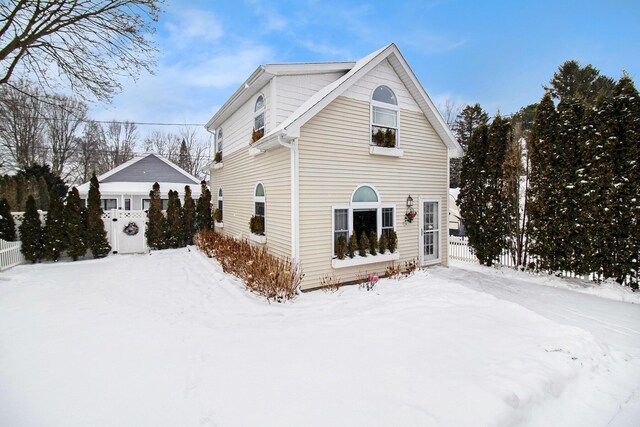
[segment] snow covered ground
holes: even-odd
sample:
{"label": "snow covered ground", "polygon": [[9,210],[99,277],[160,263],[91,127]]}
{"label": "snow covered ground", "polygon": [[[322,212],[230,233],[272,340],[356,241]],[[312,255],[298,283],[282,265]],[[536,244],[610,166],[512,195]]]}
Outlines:
{"label": "snow covered ground", "polygon": [[381,280],[375,291],[367,292],[352,285],[334,293],[316,292],[300,295],[294,302],[271,305],[244,290],[241,282],[222,273],[217,264],[194,250],[167,250],[146,255],[114,256],[103,260],[19,266],[0,276],[0,409],[0,425],[21,426],[356,426],[440,425],[447,426],[638,426],[640,411],[640,305],[549,286],[549,279],[461,264],[420,272],[405,280]]}

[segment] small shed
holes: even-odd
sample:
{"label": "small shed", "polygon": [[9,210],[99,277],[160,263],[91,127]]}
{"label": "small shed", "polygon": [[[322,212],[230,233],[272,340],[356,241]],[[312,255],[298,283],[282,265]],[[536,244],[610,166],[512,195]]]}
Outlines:
{"label": "small shed", "polygon": [[[122,210],[147,210],[149,206],[149,194],[154,183],[158,182],[160,186],[161,197],[163,201],[163,209],[166,209],[168,202],[168,194],[170,190],[177,191],[182,202],[184,202],[185,186],[189,185],[194,199],[200,198],[201,189],[200,180],[162,156],[152,153],[146,153],[130,160],[98,177],[100,188],[102,207],[105,212],[115,209]],[[81,199],[86,200],[89,192],[90,182],[77,186]]]}

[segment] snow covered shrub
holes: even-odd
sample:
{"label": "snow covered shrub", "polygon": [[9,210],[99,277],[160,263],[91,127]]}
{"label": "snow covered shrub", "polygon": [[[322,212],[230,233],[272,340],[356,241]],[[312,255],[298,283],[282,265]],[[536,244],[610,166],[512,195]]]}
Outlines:
{"label": "snow covered shrub", "polygon": [[341,260],[345,258],[346,246],[346,241],[345,237],[341,235],[336,239],[335,246],[335,250],[337,258]]}
{"label": "snow covered shrub", "polygon": [[388,246],[388,242],[385,234],[382,234],[382,235],[379,240],[378,245],[379,253],[384,254],[385,254],[386,251]]}
{"label": "snow covered shrub", "polygon": [[378,241],[377,234],[375,231],[371,231],[369,241],[369,251],[370,255],[375,256],[377,253],[378,245]]}
{"label": "snow covered shrub", "polygon": [[347,251],[350,258],[354,258],[355,254],[358,249],[358,244],[357,239],[355,235],[355,233],[352,233],[349,239],[349,241]]}
{"label": "snow covered shrub", "polygon": [[391,253],[394,253],[397,247],[398,240],[396,231],[392,230],[390,234],[388,244],[388,248]]}
{"label": "snow covered shrub", "polygon": [[195,241],[197,245],[207,256],[217,259],[225,272],[232,274],[244,280],[247,286],[251,291],[263,296],[269,300],[280,302],[291,299],[297,294],[303,275],[299,265],[286,258],[282,259],[268,253],[265,247],[257,247],[252,245],[246,240],[240,240],[225,236],[212,230],[201,230],[197,235]]}
{"label": "snow covered shrub", "polygon": [[249,226],[251,233],[258,235],[264,235],[264,223],[262,217],[256,216],[252,216],[249,222]]}
{"label": "snow covered shrub", "polygon": [[369,247],[369,240],[367,237],[365,232],[364,231],[361,235],[359,242],[359,255],[363,257],[367,257],[367,250]]}
{"label": "snow covered shrub", "polygon": [[216,208],[213,214],[215,222],[220,223],[222,222],[222,211],[218,208]]}

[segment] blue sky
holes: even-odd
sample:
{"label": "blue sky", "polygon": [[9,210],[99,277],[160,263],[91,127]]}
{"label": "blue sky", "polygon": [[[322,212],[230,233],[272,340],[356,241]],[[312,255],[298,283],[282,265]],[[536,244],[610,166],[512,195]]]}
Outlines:
{"label": "blue sky", "polygon": [[396,43],[436,105],[443,105],[447,98],[460,104],[479,102],[489,113],[511,113],[523,106],[538,101],[543,94],[542,85],[548,82],[560,63],[568,59],[577,59],[584,65],[591,63],[605,74],[618,78],[624,68],[637,83],[640,79],[640,1],[634,0],[486,1],[370,1],[366,2],[327,0],[269,1],[254,0],[235,1],[199,1],[169,0],[158,24],[156,38],[160,51],[156,75],[143,75],[135,82],[125,82],[123,93],[116,97],[112,105],[93,105],[93,118],[160,122],[205,123],[258,65],[265,63],[317,61],[355,60],[391,42]]}

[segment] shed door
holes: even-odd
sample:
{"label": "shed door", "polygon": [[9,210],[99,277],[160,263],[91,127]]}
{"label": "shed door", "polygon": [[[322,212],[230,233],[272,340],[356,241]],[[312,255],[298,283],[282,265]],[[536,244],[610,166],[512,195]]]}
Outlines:
{"label": "shed door", "polygon": [[111,237],[112,252],[120,254],[137,253],[143,253],[147,251],[145,234],[146,226],[146,212],[139,210],[117,210],[112,211],[111,226]]}

